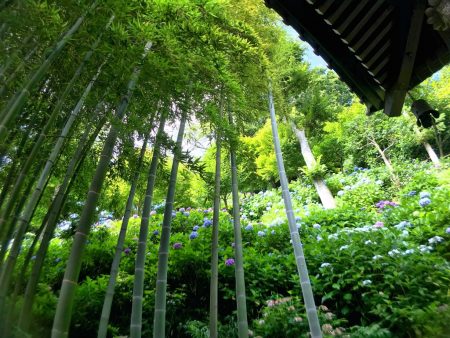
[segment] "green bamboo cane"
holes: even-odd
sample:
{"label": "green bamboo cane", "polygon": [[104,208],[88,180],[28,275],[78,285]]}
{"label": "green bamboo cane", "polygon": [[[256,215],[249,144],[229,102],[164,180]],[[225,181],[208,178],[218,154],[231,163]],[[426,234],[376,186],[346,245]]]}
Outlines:
{"label": "green bamboo cane", "polygon": [[274,144],[283,197],[286,211],[293,248],[303,296],[311,335],[312,338],[318,338],[322,337],[322,334],[310,281],[302,244],[296,224],[292,203],[288,186],[288,182],[285,170],[278,133],[278,131],[272,93],[271,88],[269,88],[269,106]]}
{"label": "green bamboo cane", "polygon": [[[73,88],[76,82],[82,73],[86,65],[92,56],[94,51],[98,46],[101,40],[101,35],[93,44],[90,49],[86,54],[60,97],[57,102],[44,127],[41,131],[40,134],[23,166],[9,198],[9,203],[14,203],[15,200],[20,192],[23,182],[43,143],[48,135],[47,135],[61,111],[66,98]],[[3,239],[4,233],[2,229],[9,215],[11,208],[9,205],[0,211],[0,240]],[[86,89],[84,98],[88,95],[93,85],[92,80]],[[81,110],[84,100],[76,107]],[[106,27],[107,30],[114,17],[111,18]]]}
{"label": "green bamboo cane", "polygon": [[[238,191],[238,183],[236,159],[235,145],[231,143],[230,150],[231,173],[232,185],[233,215],[235,250],[235,268],[236,290],[237,311],[238,327],[238,337],[241,338],[248,337],[248,326],[246,300],[245,283],[243,261],[243,255],[242,240],[240,220],[240,208]],[[232,118],[230,112],[229,115],[230,122],[232,125]]]}
{"label": "green bamboo cane", "polygon": [[82,96],[66,122],[64,127],[59,136],[40,175],[36,186],[31,197],[28,201],[24,210],[23,214],[19,217],[18,228],[12,247],[11,247],[6,265],[2,272],[2,275],[0,279],[0,303],[1,305],[1,300],[5,295],[9,286],[10,279],[20,248],[23,236],[25,233],[31,220],[32,214],[44,190],[44,185],[47,181],[49,177],[71,128],[84,104],[85,101],[100,73],[102,68],[105,63],[103,63],[98,69],[96,73],[86,88]]}
{"label": "green bamboo cane", "polygon": [[144,141],[135,170],[135,172],[131,182],[130,190],[124,214],[113,260],[111,267],[110,275],[103,306],[98,331],[98,338],[106,338],[107,332],[107,328],[109,320],[117,277],[124,243],[128,225],[131,214],[135,193],[147,146],[148,138],[149,134],[147,134]]}
{"label": "green bamboo cane", "polygon": [[[173,207],[179,163],[180,163],[182,154],[182,143],[187,116],[187,112],[183,111],[177,138],[171,172],[165,207],[158,257],[158,265],[155,296],[155,306],[153,328],[153,338],[161,338],[165,337],[165,331],[167,280],[168,267],[169,245]],[[138,336],[130,336],[133,338],[140,337]]]}
{"label": "green bamboo cane", "polygon": [[[58,301],[52,329],[52,338],[67,338],[70,325],[75,291],[81,267],[83,253],[90,230],[91,224],[95,215],[98,200],[108,168],[118,134],[118,126],[113,124],[106,139],[87,197],[74,238],[66,268]],[[127,110],[130,98],[138,80],[142,68],[137,66],[128,84],[127,93],[122,99],[116,111],[116,118],[121,122]],[[142,60],[146,57],[151,47],[150,42],[146,45]]]}
{"label": "green bamboo cane", "polygon": [[213,214],[212,235],[211,260],[210,299],[210,338],[218,338],[218,250],[219,228],[220,200],[221,167],[221,136],[219,131],[217,129],[216,136],[216,158],[215,175],[214,198],[214,209]]}
{"label": "green bamboo cane", "polygon": [[33,74],[18,93],[11,100],[7,105],[5,110],[0,113],[0,145],[5,143],[9,132],[8,125],[13,122],[20,111],[27,101],[31,90],[41,81],[49,68],[59,54],[73,35],[79,28],[83,22],[86,15],[96,7],[97,1],[95,1],[91,6],[88,11],[78,18],[71,28],[67,31],[59,42],[57,42],[52,51],[41,65]]}
{"label": "green bamboo cane", "polygon": [[142,306],[143,300],[144,278],[145,259],[147,243],[149,219],[151,210],[154,187],[156,181],[156,177],[158,162],[160,156],[162,139],[163,138],[166,115],[162,114],[154,146],[152,158],[148,173],[147,184],[143,207],[136,259],[135,266],[135,274],[133,292],[132,309],[130,327],[130,337],[141,337],[142,321]]}
{"label": "green bamboo cane", "polygon": [[91,132],[92,127],[91,125],[86,129],[68,166],[62,183],[55,197],[49,210],[49,214],[47,224],[39,246],[29,279],[28,280],[24,296],[24,303],[22,307],[19,319],[19,330],[25,335],[31,322],[31,314],[36,290],[40,275],[48,248],[58,221],[59,214],[70,191],[71,187],[84,160],[91,147],[105,123],[106,119],[105,117],[99,121],[95,130],[89,138],[88,137]]}

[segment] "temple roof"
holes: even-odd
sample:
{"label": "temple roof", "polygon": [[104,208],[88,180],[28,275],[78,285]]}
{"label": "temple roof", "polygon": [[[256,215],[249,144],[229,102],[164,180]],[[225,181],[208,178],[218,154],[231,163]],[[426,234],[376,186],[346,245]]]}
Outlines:
{"label": "temple roof", "polygon": [[266,5],[279,13],[286,24],[291,26],[298,32],[301,39],[307,41],[313,48],[351,89],[368,106],[371,113],[383,109],[388,116],[400,116],[407,90],[415,86],[450,62],[450,30],[436,31],[427,21],[426,10],[428,6],[426,0],[266,0]]}

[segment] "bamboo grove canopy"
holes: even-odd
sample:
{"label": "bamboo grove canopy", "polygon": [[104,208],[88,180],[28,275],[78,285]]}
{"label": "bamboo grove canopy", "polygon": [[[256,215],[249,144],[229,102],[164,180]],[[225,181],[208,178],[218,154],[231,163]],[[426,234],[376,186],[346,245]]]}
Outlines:
{"label": "bamboo grove canopy", "polygon": [[[203,0],[87,1],[4,1],[0,2],[0,176],[2,180],[0,196],[0,314],[0,336],[9,337],[12,329],[18,338],[33,332],[33,304],[38,303],[37,296],[50,243],[60,225],[58,221],[65,207],[80,210],[80,216],[71,232],[72,242],[65,266],[51,331],[53,338],[69,337],[77,286],[84,277],[82,272],[83,256],[87,250],[88,239],[97,217],[105,183],[116,175],[130,176],[130,191],[122,221],[98,328],[98,337],[106,337],[116,281],[126,233],[140,174],[144,166],[148,168],[134,272],[132,304],[129,333],[131,337],[142,337],[145,267],[150,218],[157,173],[169,151],[173,154],[162,223],[156,279],[153,337],[165,337],[170,238],[179,163],[195,166],[195,160],[182,149],[185,125],[193,121],[215,136],[217,150],[213,228],[216,236],[212,244],[210,326],[212,337],[217,337],[218,218],[220,203],[220,142],[229,148],[232,178],[238,337],[248,337],[248,331],[238,189],[236,151],[239,133],[247,125],[268,117],[270,109],[274,138],[278,138],[272,90],[279,95],[280,89],[271,58],[276,59],[279,44],[297,52],[299,46],[290,44],[279,25],[278,16],[263,5],[252,0],[228,1]],[[322,337],[302,247],[288,193],[287,181],[278,142],[276,152],[294,252],[309,325],[313,337]],[[178,127],[176,143],[165,132],[165,124]],[[34,233],[33,242],[24,258],[22,245],[30,233]],[[10,310],[22,292],[24,301],[18,314]],[[76,202],[71,200],[79,183],[85,199]],[[147,144],[153,147],[150,165],[144,161]],[[138,159],[134,157],[136,140],[143,140]],[[273,82],[269,91],[269,77]],[[129,174],[126,167],[135,172]]]}
{"label": "bamboo grove canopy", "polygon": [[388,0],[266,0],[266,5],[276,10],[282,17],[285,23],[292,26],[299,34],[300,38],[310,43],[316,53],[320,55],[350,88],[368,107],[370,113],[383,109],[388,116],[400,116],[406,92],[440,69],[450,61],[450,30],[448,24],[450,17],[449,9],[450,3],[446,0],[437,1],[415,0],[408,1]]}

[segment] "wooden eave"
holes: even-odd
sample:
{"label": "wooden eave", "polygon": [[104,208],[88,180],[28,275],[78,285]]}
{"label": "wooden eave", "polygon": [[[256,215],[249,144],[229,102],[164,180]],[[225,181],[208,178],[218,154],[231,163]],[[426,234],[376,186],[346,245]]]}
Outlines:
{"label": "wooden eave", "polygon": [[418,84],[450,62],[450,34],[449,30],[442,32],[436,31],[426,23],[425,9],[427,5],[427,0],[266,0],[266,5],[279,13],[285,23],[291,26],[298,32],[301,39],[307,41],[312,47],[327,63],[360,99],[368,106],[371,113],[383,109],[388,116],[400,116],[406,92]]}

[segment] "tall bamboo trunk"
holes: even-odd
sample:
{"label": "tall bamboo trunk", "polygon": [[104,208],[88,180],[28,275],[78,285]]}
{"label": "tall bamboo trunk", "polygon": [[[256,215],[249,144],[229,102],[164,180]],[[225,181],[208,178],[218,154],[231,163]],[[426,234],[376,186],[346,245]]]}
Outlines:
{"label": "tall bamboo trunk", "polygon": [[95,131],[89,136],[91,132],[92,126],[90,126],[86,129],[68,166],[62,182],[49,210],[47,223],[36,256],[29,279],[28,280],[24,296],[24,303],[22,307],[19,319],[19,328],[22,332],[27,333],[31,321],[31,317],[35,294],[37,286],[48,248],[56,227],[60,212],[69,193],[71,186],[74,182],[78,172],[86,156],[104,124],[107,118],[102,118],[99,122]]}
{"label": "tall bamboo trunk", "polygon": [[[301,148],[301,152],[306,164],[307,168],[311,170],[317,163],[312,152],[305,134],[305,130],[299,130],[292,121],[291,123],[291,127],[297,138],[299,142]],[[332,209],[336,208],[336,203],[333,196],[331,192],[327,186],[323,178],[313,178],[313,182],[322,204],[325,209]]]}
{"label": "tall bamboo trunk", "polygon": [[[57,305],[55,316],[52,329],[52,338],[67,338],[70,325],[75,291],[81,267],[82,258],[90,228],[96,212],[96,208],[106,174],[108,170],[109,164],[118,134],[118,125],[113,124],[106,139],[87,197],[74,238],[67,264]],[[139,77],[141,71],[141,67],[137,67],[134,72],[131,79],[128,84],[127,94],[122,99],[116,111],[116,119],[121,122],[128,107],[131,96]],[[143,60],[150,50],[151,44],[147,44],[144,53]]]}
{"label": "tall bamboo trunk", "polygon": [[[43,143],[48,136],[47,134],[53,125],[61,110],[66,97],[70,92],[81,74],[86,64],[93,54],[93,48],[85,56],[85,57],[68,84],[53,110],[32,149],[24,164],[12,191],[8,203],[13,203],[19,193],[24,180],[27,175],[29,170],[40,150]],[[94,76],[86,88],[80,99],[70,115],[62,132],[60,137],[57,142],[60,151],[62,144],[78,114],[83,107],[84,103],[100,73],[104,63],[102,63]],[[0,213],[0,239],[3,239],[4,234],[2,229],[7,221],[11,208],[7,206]],[[92,47],[96,48],[100,40],[97,40]],[[55,154],[58,156],[59,152]],[[11,223],[9,226],[13,226]]]}
{"label": "tall bamboo trunk", "polygon": [[[13,122],[20,111],[27,101],[31,90],[42,80],[48,69],[65,46],[84,21],[85,17],[88,13],[85,13],[79,17],[69,30],[65,33],[61,40],[56,44],[51,52],[43,63],[29,79],[22,88],[10,101],[7,105],[5,110],[0,113],[0,145],[4,144],[5,141],[9,132],[8,125]],[[91,6],[88,12],[92,11],[96,5],[96,0]]]}
{"label": "tall bamboo trunk", "polygon": [[98,76],[100,75],[103,63],[99,68],[86,89],[77,105],[69,117],[57,141],[54,146],[48,159],[39,177],[38,182],[30,198],[27,203],[23,213],[19,218],[17,226],[17,232],[10,250],[8,258],[0,280],[0,306],[1,304],[1,300],[7,293],[13,270],[19,253],[22,240],[31,220],[34,211],[44,191],[44,187],[50,176],[52,170],[60,153],[71,128],[77,117],[79,112],[83,106],[85,100]]}
{"label": "tall bamboo trunk", "polygon": [[120,230],[116,247],[115,253],[111,267],[109,280],[103,305],[98,332],[98,338],[106,338],[107,330],[111,309],[117,277],[124,243],[128,225],[131,214],[137,184],[143,164],[144,156],[146,151],[149,134],[148,132],[143,143],[133,178],[132,178],[130,190]]}
{"label": "tall bamboo trunk", "polygon": [[[230,148],[231,178],[232,188],[233,217],[235,252],[235,271],[236,289],[238,336],[240,338],[244,338],[248,337],[248,325],[246,301],[245,280],[243,262],[243,255],[242,238],[240,220],[240,208],[238,184],[236,156],[235,145],[231,143]],[[229,118],[231,125],[232,121],[231,113],[229,113]]]}
{"label": "tall bamboo trunk", "polygon": [[[182,152],[182,143],[187,116],[187,112],[183,110],[175,148],[171,172],[164,213],[158,258],[158,264],[155,297],[155,304],[153,328],[153,338],[165,338],[166,310],[166,302],[167,282],[168,266],[169,246],[171,226],[173,206],[175,194],[177,176],[178,172],[178,167],[181,160]],[[131,338],[136,338],[141,336],[131,335]]]}
{"label": "tall bamboo trunk", "polygon": [[155,141],[152,158],[149,168],[147,179],[147,184],[142,213],[141,218],[141,223],[135,265],[135,273],[133,290],[132,309],[130,323],[130,337],[141,337],[142,321],[142,306],[143,300],[144,278],[145,258],[148,233],[148,227],[154,189],[158,164],[160,155],[166,117],[162,112],[158,130]]}
{"label": "tall bamboo trunk", "polygon": [[272,93],[271,89],[269,89],[269,106],[274,144],[283,197],[285,206],[292,243],[298,272],[309,325],[311,336],[313,338],[321,338],[322,334],[309,276],[302,245],[297,227],[293,210],[291,198],[288,186],[288,182],[284,166],[278,132]]}
{"label": "tall bamboo trunk", "polygon": [[216,155],[215,176],[213,216],[212,233],[211,256],[211,269],[210,292],[210,322],[209,326],[210,330],[210,338],[218,338],[218,247],[219,227],[220,205],[220,194],[221,172],[221,136],[219,131],[217,129],[216,136]]}

